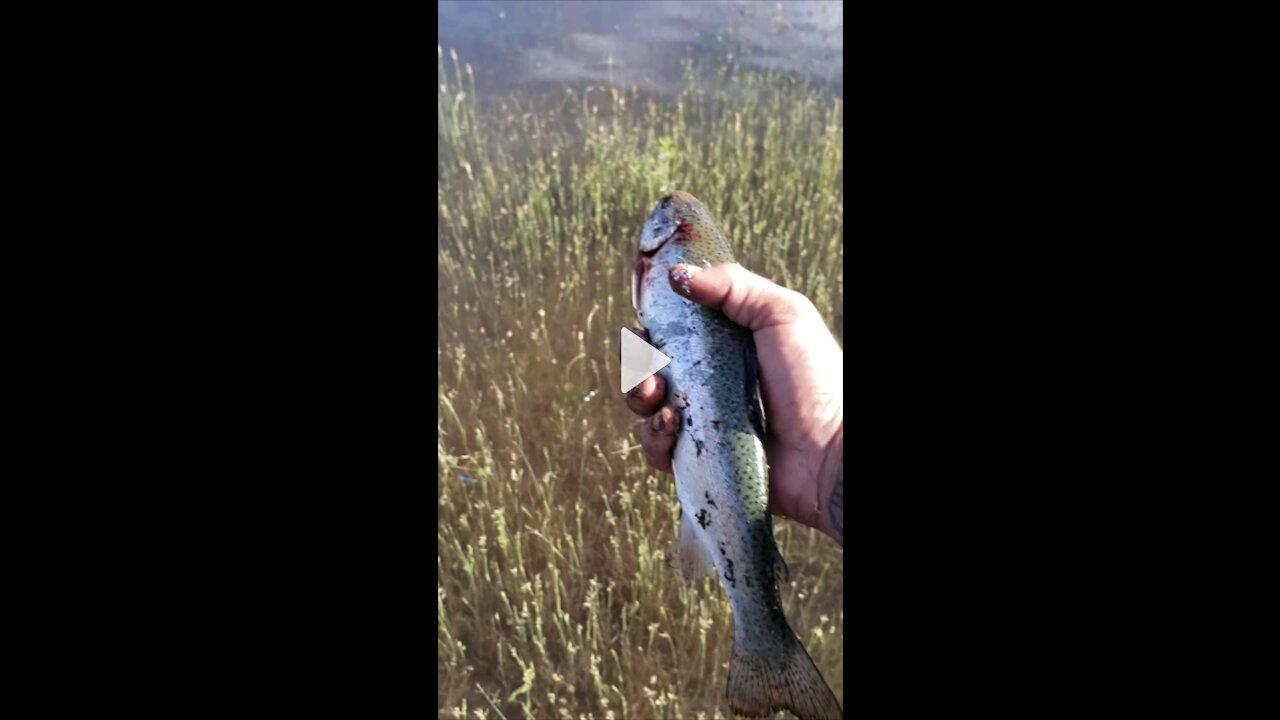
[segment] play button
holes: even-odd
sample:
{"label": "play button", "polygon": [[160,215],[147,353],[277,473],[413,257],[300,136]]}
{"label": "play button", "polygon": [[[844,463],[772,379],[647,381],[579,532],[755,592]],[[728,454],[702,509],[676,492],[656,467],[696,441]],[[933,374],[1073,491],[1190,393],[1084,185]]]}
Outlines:
{"label": "play button", "polygon": [[624,327],[621,331],[621,392],[626,393],[671,362],[670,358]]}

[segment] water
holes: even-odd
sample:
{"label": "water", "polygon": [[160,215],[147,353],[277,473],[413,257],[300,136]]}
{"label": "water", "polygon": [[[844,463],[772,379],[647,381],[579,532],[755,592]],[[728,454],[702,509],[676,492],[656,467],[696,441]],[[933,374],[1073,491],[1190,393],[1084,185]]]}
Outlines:
{"label": "water", "polygon": [[782,2],[722,1],[633,1],[505,0],[475,1],[443,0],[438,3],[438,43],[446,50],[455,49],[475,67],[478,87],[496,95],[517,88],[548,88],[589,84],[631,87],[666,95],[682,88],[682,60],[689,58],[716,65],[785,71],[808,79],[843,96],[843,3],[807,0]]}

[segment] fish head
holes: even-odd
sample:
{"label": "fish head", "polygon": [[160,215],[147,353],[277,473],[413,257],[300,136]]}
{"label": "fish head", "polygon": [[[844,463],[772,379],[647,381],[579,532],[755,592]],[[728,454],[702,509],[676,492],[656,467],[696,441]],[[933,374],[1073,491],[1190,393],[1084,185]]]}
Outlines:
{"label": "fish head", "polygon": [[732,260],[732,254],[727,243],[708,210],[699,200],[689,193],[682,191],[676,191],[662,198],[654,208],[643,228],[640,243],[640,253],[652,257],[669,242],[673,241],[684,246],[691,251],[678,253],[689,258],[681,261],[697,261],[704,256],[723,261]]}
{"label": "fish head", "polygon": [[677,191],[662,198],[653,209],[642,230],[633,280],[633,304],[640,311],[644,288],[655,282],[656,272],[664,272],[677,263],[696,264],[704,266],[733,261],[733,256],[728,244],[705,206],[689,192]]}
{"label": "fish head", "polygon": [[686,205],[676,198],[683,193],[674,193],[661,199],[654,208],[644,226],[640,242],[640,252],[648,254],[654,253],[673,237],[679,231],[682,218],[686,212]]}

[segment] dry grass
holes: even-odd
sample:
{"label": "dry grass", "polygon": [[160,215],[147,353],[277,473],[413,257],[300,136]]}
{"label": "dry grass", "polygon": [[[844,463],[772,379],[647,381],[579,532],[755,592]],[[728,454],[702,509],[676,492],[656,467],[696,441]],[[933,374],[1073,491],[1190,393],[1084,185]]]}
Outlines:
{"label": "dry grass", "polygon": [[[641,224],[657,198],[676,187],[701,197],[719,220],[744,265],[811,296],[842,342],[842,103],[803,84],[775,76],[740,75],[716,92],[701,92],[690,66],[683,95],[666,101],[616,89],[567,89],[550,98],[513,97],[479,106],[470,71],[449,53],[441,53],[438,89],[438,361],[438,706],[441,717],[632,718],[711,718],[729,715],[723,695],[733,622],[723,591],[711,581],[683,589],[663,558],[675,536],[678,509],[671,478],[648,470],[635,443],[634,422],[617,392],[619,327],[636,324],[630,301],[630,269]],[[843,553],[829,538],[780,519],[776,535],[793,574],[782,595],[787,617],[843,701]]]}

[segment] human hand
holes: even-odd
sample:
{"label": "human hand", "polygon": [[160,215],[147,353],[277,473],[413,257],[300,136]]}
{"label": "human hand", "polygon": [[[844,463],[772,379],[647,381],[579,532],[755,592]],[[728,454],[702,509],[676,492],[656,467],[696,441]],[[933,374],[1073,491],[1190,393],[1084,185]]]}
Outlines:
{"label": "human hand", "polygon": [[[721,311],[728,319],[753,331],[759,367],[759,378],[768,432],[764,444],[769,465],[770,511],[820,530],[843,544],[843,353],[811,301],[799,293],[781,287],[734,263],[707,268],[679,265],[672,268],[669,281],[675,292],[705,307]],[[656,469],[671,472],[671,456],[681,422],[679,410],[663,403],[666,395],[665,382],[656,374],[643,381],[627,395],[627,406],[636,414],[649,419],[640,428],[640,440],[648,463]]]}

